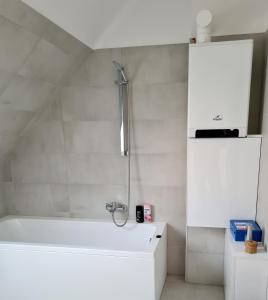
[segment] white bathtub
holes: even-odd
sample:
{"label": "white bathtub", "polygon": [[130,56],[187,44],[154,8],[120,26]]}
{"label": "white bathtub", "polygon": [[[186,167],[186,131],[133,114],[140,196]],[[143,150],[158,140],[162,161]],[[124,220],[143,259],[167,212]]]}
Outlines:
{"label": "white bathtub", "polygon": [[[7,217],[0,220],[0,300],[159,300],[166,275],[166,223],[140,224],[129,224],[123,228],[117,228],[112,223],[86,220],[43,218],[25,218]],[[156,238],[159,234],[162,238]]]}

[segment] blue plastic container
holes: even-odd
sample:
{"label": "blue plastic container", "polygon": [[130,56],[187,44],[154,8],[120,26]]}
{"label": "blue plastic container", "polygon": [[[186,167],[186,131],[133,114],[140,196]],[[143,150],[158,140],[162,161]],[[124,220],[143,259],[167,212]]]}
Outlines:
{"label": "blue plastic container", "polygon": [[258,224],[255,221],[251,220],[230,220],[230,229],[232,234],[235,241],[245,241],[246,236],[247,232],[247,226],[250,225],[252,226],[252,239],[257,242],[263,241],[262,240],[262,231]]}

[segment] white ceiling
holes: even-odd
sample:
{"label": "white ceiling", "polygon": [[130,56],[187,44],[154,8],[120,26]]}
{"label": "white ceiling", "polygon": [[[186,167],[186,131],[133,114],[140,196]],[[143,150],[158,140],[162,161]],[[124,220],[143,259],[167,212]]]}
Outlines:
{"label": "white ceiling", "polygon": [[211,10],[214,16],[213,25],[213,35],[224,35],[263,32],[268,28],[268,0],[45,0],[22,0],[27,4],[93,49],[148,45],[180,43],[188,42],[189,38],[194,32],[195,17],[199,10],[206,8]]}

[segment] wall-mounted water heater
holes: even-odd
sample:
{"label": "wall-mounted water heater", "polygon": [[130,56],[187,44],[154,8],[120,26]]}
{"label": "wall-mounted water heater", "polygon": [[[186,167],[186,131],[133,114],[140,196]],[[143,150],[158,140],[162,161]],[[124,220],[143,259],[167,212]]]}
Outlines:
{"label": "wall-mounted water heater", "polygon": [[189,74],[188,97],[188,137],[243,137],[247,136],[249,107],[251,76],[253,47],[253,40],[243,40],[241,41],[234,41],[207,43],[191,44],[189,50]]}

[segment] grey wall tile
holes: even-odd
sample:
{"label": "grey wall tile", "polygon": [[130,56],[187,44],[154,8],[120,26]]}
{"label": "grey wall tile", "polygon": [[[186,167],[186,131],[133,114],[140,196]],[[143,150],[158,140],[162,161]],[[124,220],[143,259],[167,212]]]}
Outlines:
{"label": "grey wall tile", "polygon": [[72,217],[84,217],[96,219],[104,219],[102,218],[110,219],[110,214],[106,211],[105,206],[106,203],[112,201],[119,201],[124,202],[126,197],[126,193],[124,185],[68,185],[70,201],[70,209]]}
{"label": "grey wall tile", "polygon": [[23,135],[17,142],[15,150],[13,151],[16,155],[18,157],[24,158],[24,156],[32,156],[42,154],[49,156],[55,154],[64,154],[64,144],[63,129],[62,124],[58,121],[54,121],[46,122],[40,121],[37,123],[26,132]]}
{"label": "grey wall tile", "polygon": [[44,107],[43,108],[38,118],[36,119],[46,122],[62,121],[62,107],[60,99],[60,93],[61,89],[57,88],[52,94],[46,106]]}
{"label": "grey wall tile", "polygon": [[157,83],[180,82],[187,82],[188,50],[188,46],[183,44],[179,45],[175,45],[144,47],[127,48],[124,51],[126,58],[127,71],[130,79],[133,84],[153,84]]}
{"label": "grey wall tile", "polygon": [[133,184],[131,181],[131,200],[135,210],[135,205],[147,203],[151,204],[153,208],[153,217],[155,221],[163,221],[168,223],[168,244],[174,246],[185,246],[185,226],[186,221],[185,214],[186,216],[185,197],[185,188],[161,186],[151,186],[139,184]]}
{"label": "grey wall tile", "polygon": [[0,184],[0,217],[5,216],[7,212],[7,208],[5,199],[4,198],[3,184]]}
{"label": "grey wall tile", "polygon": [[225,229],[215,228],[188,227],[187,230],[187,251],[190,252],[196,252],[210,254],[208,253],[217,254],[223,254],[224,252]]}
{"label": "grey wall tile", "polygon": [[39,39],[36,35],[24,30],[20,27],[9,21],[1,17],[0,18],[0,42],[1,40],[0,47],[0,68],[7,71],[12,72],[16,71],[20,68],[24,61],[33,50],[35,46]]}
{"label": "grey wall tile", "polygon": [[47,22],[47,25],[46,25],[42,35],[43,38],[60,49],[65,53],[68,55],[76,56],[80,54],[82,50],[83,51],[89,51],[89,48],[86,46],[81,42],[74,37],[69,34],[55,24],[51,22]]}
{"label": "grey wall tile", "polygon": [[134,183],[141,183],[145,185],[172,186],[182,187],[186,185],[185,184],[186,160],[180,158],[174,154],[170,155],[166,154],[153,154],[147,155],[144,154],[140,155],[133,155],[131,159],[131,163],[132,167],[131,172],[131,178]]}
{"label": "grey wall tile", "polygon": [[120,142],[119,129],[119,122],[103,121],[92,121],[88,122],[64,122],[65,141],[66,151],[68,153],[109,153],[120,154],[120,147],[119,140]]}
{"label": "grey wall tile", "polygon": [[48,23],[47,19],[39,14],[34,10],[19,0],[0,0],[0,14],[11,21],[22,27],[26,30],[34,33],[38,35],[42,35]]}
{"label": "grey wall tile", "polygon": [[102,154],[73,154],[67,155],[68,171],[68,178],[70,183],[75,184],[75,183],[80,184],[125,184],[126,180],[126,166],[127,161],[119,155]]}
{"label": "grey wall tile", "polygon": [[67,183],[67,177],[66,162],[65,157],[61,154],[53,154],[37,153],[33,154],[29,153],[22,156],[18,156],[12,159],[11,163],[12,177],[14,182],[23,183]]}
{"label": "grey wall tile", "polygon": [[135,85],[131,87],[132,97],[133,117],[134,119],[149,120],[158,120],[180,118],[178,117],[184,118],[186,117],[187,107],[187,83],[166,83],[168,84],[144,85]]}
{"label": "grey wall tile", "polygon": [[162,120],[152,121],[142,120],[136,121],[132,123],[131,138],[131,152],[135,154],[151,154],[172,153],[176,153],[182,159],[186,159],[186,119],[174,119],[172,120]]}
{"label": "grey wall tile", "polygon": [[[63,125],[58,126],[54,122],[62,119],[61,105],[57,95],[63,84],[80,66],[91,51],[80,42],[39,14],[19,0],[0,0],[0,139],[0,181],[8,182],[12,180],[10,158],[12,162],[15,180],[39,183],[39,182],[65,182],[67,173],[65,166],[63,132]],[[64,201],[59,200],[51,210],[52,212],[64,207]],[[0,197],[0,207],[4,198]],[[38,212],[33,209],[32,213]]]}
{"label": "grey wall tile", "polygon": [[2,155],[0,158],[0,182],[11,182],[12,179],[11,174],[11,166],[10,162],[9,157]]}
{"label": "grey wall tile", "polygon": [[33,112],[20,111],[16,111],[5,107],[5,105],[0,104],[0,132],[8,132],[11,134],[18,134],[22,128],[24,128],[28,122],[33,116]]}
{"label": "grey wall tile", "polygon": [[62,51],[54,45],[42,39],[37,45],[22,67],[19,71],[19,75],[26,76],[33,78],[37,78],[51,83],[57,84],[59,81],[68,70],[71,66],[73,62],[73,57],[67,55]]}
{"label": "grey wall tile", "polygon": [[186,259],[186,263],[187,267],[186,270],[186,281],[196,283],[208,284],[223,285],[223,268],[224,258],[222,254],[201,253],[195,252],[187,252]]}
{"label": "grey wall tile", "polygon": [[25,111],[36,111],[40,109],[44,104],[55,87],[53,84],[47,82],[29,78],[22,76],[14,76],[0,97],[0,104],[4,105],[8,108]]}
{"label": "grey wall tile", "polygon": [[168,257],[167,259],[168,273],[172,275],[184,275],[185,271],[185,247],[181,246],[169,246],[168,249]]}
{"label": "grey wall tile", "polygon": [[112,64],[112,61],[120,58],[121,50],[119,49],[107,49],[103,50],[93,51],[77,73],[72,77],[70,81],[70,85],[86,86],[103,87],[114,87],[114,81],[117,80],[117,76]]}
{"label": "grey wall tile", "polygon": [[67,195],[65,186],[44,184],[18,184],[16,183],[14,184],[5,185],[4,190],[5,195],[9,200],[9,213],[14,214],[32,216],[30,215],[41,216],[64,216],[69,213],[69,201]]}
{"label": "grey wall tile", "polygon": [[0,69],[0,95],[2,95],[2,94],[5,89],[9,84],[14,75],[13,73]]}
{"label": "grey wall tile", "polygon": [[4,131],[0,133],[0,157],[2,157],[8,154],[14,148],[17,137],[18,136],[10,134],[10,132],[4,132]]}
{"label": "grey wall tile", "polygon": [[89,87],[67,87],[63,89],[61,94],[61,98],[63,113],[63,117],[64,121],[81,121],[104,120],[119,120],[119,112],[118,91],[116,87],[99,88]]}

